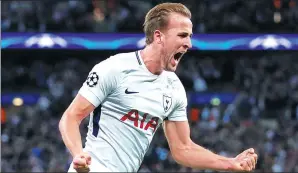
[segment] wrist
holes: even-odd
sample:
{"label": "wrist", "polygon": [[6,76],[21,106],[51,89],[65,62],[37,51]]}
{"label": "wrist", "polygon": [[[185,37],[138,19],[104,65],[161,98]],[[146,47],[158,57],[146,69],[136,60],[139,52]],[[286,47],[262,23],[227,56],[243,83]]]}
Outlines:
{"label": "wrist", "polygon": [[221,158],[222,168],[223,168],[222,171],[232,171],[233,169],[233,164],[234,158],[228,158],[224,157],[226,158]]}
{"label": "wrist", "polygon": [[71,152],[71,154],[73,157],[73,158],[82,154],[83,152],[83,150],[79,150]]}

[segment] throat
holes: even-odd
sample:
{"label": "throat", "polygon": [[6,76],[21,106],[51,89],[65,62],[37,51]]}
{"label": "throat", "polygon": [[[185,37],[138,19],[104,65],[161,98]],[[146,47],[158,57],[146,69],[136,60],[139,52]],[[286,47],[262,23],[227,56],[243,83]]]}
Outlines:
{"label": "throat", "polygon": [[150,72],[155,75],[160,75],[162,73],[163,69],[160,62],[155,61],[151,60],[147,60],[147,62],[145,59],[144,63],[149,72]]}
{"label": "throat", "polygon": [[163,68],[161,60],[159,55],[152,50],[151,49],[150,51],[151,47],[146,47],[146,48],[140,51],[140,54],[145,66],[146,67],[148,71],[154,75],[159,75],[163,72]]}

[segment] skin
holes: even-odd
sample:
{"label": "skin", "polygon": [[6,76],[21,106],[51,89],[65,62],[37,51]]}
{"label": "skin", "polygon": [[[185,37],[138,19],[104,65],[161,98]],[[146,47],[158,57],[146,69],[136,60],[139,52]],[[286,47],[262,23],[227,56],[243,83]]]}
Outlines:
{"label": "skin", "polygon": [[[199,169],[209,169],[221,171],[250,171],[254,169],[257,162],[257,155],[252,148],[245,150],[234,158],[229,158],[218,155],[194,143],[190,137],[190,129],[188,121],[179,122],[171,121],[166,121],[163,125],[164,131],[173,157],[178,163],[188,167]],[[141,53],[144,63],[150,72],[157,75],[161,74],[164,70],[169,71],[175,71],[181,59],[174,61],[174,55],[178,52],[185,52],[191,47],[192,23],[190,19],[182,15],[175,13],[171,13],[169,16],[169,22],[167,27],[163,30],[156,30],[154,33],[154,41],[143,49]],[[89,166],[91,163],[91,156],[87,153],[83,152],[79,126],[82,120],[88,116],[95,108],[92,104],[83,97],[78,94],[64,113],[60,121],[59,126],[63,141],[72,154],[73,158],[74,168],[79,172],[89,172],[88,164]]]}
{"label": "skin", "polygon": [[171,71],[175,71],[181,59],[181,58],[175,63],[173,63],[174,59],[174,55],[179,52],[186,53],[188,49],[192,47],[191,41],[192,31],[192,23],[190,19],[186,17],[176,13],[172,13],[169,17],[168,25],[164,30],[156,30],[154,33],[154,42],[147,46],[141,51],[141,55],[143,59],[145,64],[150,72],[157,75],[161,74],[163,70]]}

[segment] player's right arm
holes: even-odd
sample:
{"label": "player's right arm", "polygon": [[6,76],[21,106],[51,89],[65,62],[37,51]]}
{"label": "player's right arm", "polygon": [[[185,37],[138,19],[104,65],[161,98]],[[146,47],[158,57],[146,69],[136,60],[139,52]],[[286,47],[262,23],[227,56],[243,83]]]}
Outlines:
{"label": "player's right arm", "polygon": [[[80,94],[77,94],[77,95],[69,106],[64,113],[60,121],[59,125],[59,129],[64,143],[70,152],[73,158],[74,166],[75,169],[87,169],[88,171],[88,166],[86,166],[91,164],[91,158],[88,154],[83,152],[81,139],[81,135],[79,129],[79,127],[83,119],[87,117],[95,108],[95,106],[91,103],[84,97]],[[86,172],[81,170],[80,170],[80,172]]]}
{"label": "player's right arm", "polygon": [[59,124],[59,128],[63,141],[73,157],[77,156],[83,152],[82,147],[81,137],[79,129],[79,127],[83,119],[87,117],[95,108],[95,106],[91,103],[84,97],[80,94],[77,94],[77,95],[69,106],[64,113],[61,119]]}
{"label": "player's right arm", "polygon": [[76,168],[76,160],[78,163],[78,165],[84,165],[89,164],[91,158],[87,154],[83,152],[82,143],[79,127],[83,119],[87,117],[92,111],[102,103],[104,99],[116,89],[119,80],[121,76],[120,68],[117,66],[117,62],[114,62],[114,59],[109,58],[94,66],[90,72],[87,79],[82,86],[79,91],[77,95],[69,106],[64,113],[59,123],[59,128],[63,141],[70,152],[74,159],[74,164]]}

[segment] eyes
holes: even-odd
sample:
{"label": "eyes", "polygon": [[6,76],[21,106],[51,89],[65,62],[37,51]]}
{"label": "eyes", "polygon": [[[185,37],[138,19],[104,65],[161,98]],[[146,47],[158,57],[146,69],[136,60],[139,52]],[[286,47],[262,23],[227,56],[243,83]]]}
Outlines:
{"label": "eyes", "polygon": [[185,38],[189,36],[191,39],[192,35],[192,34],[185,33],[181,33],[177,35],[180,36],[178,37]]}

